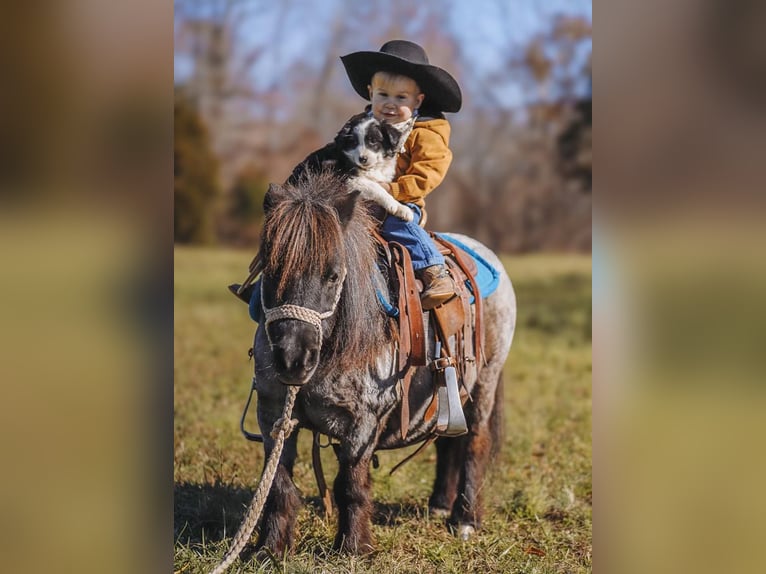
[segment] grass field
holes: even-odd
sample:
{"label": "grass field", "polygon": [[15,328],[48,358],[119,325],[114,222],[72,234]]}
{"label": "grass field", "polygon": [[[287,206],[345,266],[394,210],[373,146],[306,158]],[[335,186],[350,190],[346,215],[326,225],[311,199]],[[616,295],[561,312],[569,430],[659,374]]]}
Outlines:
{"label": "grass field", "polygon": [[[310,433],[301,434],[294,478],[306,502],[299,515],[294,553],[262,563],[246,556],[231,567],[230,572],[444,573],[449,572],[572,573],[591,572],[591,527],[592,505],[591,468],[591,258],[571,255],[537,255],[502,259],[518,293],[518,321],[514,343],[505,370],[505,440],[500,458],[492,465],[484,487],[485,525],[472,542],[462,543],[449,534],[442,521],[428,518],[427,501],[434,474],[433,446],[391,477],[387,472],[411,450],[379,453],[380,468],[373,471],[375,553],[362,559],[331,552],[335,524],[321,516],[310,459]],[[174,487],[175,573],[208,572],[222,557],[238,527],[259,478],[263,462],[261,445],[247,442],[239,433],[238,423],[253,373],[247,356],[255,324],[249,319],[246,307],[226,291],[226,284],[243,280],[252,253],[222,250],[177,248],[175,266],[175,428]],[[323,452],[323,461],[329,482],[336,468],[330,452]],[[248,426],[257,432],[254,411]]]}

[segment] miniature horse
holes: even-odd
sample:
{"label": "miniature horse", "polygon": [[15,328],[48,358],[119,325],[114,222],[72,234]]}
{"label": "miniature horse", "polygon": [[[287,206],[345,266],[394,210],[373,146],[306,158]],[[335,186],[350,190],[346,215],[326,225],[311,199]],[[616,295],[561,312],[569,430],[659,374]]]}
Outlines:
{"label": "miniature horse", "polygon": [[[376,263],[377,251],[371,231],[375,223],[357,192],[349,193],[341,181],[329,173],[307,174],[295,185],[271,185],[264,201],[265,220],[257,266],[262,273],[261,300],[266,319],[259,325],[254,338],[255,386],[258,397],[257,412],[267,459],[275,443],[268,433],[281,414],[288,385],[300,385],[293,413],[299,427],[318,431],[337,440],[339,467],[333,490],[339,516],[335,548],[359,554],[372,550],[371,521],[372,510],[370,464],[375,450],[400,448],[428,439],[436,420],[423,417],[434,392],[430,368],[418,367],[413,377],[409,394],[411,419],[406,440],[401,437],[399,418],[401,394],[396,356],[397,323],[384,313],[375,291],[383,283]],[[500,271],[500,286],[484,302],[484,364],[463,382],[471,397],[465,405],[468,434],[454,438],[437,439],[437,474],[429,504],[432,513],[443,515],[462,538],[467,539],[481,523],[481,488],[492,445],[492,420],[502,406],[494,404],[502,380],[501,371],[512,342],[517,308],[512,285],[496,255],[469,237],[457,236]],[[291,547],[300,497],[292,478],[298,432],[293,432],[286,442],[265,508],[258,545],[278,554]],[[434,336],[429,330],[429,358],[434,356]]]}

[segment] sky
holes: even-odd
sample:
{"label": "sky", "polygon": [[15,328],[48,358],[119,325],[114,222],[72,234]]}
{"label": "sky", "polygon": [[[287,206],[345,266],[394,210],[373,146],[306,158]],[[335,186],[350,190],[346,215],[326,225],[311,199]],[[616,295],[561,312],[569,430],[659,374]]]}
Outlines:
{"label": "sky", "polygon": [[[548,27],[553,16],[558,14],[579,15],[592,21],[592,6],[589,0],[463,0],[450,3],[453,7],[447,15],[453,34],[460,39],[464,57],[483,74],[491,74],[498,65],[498,55],[509,46],[524,46],[536,34]],[[284,11],[277,3],[263,3],[245,0],[239,24],[240,37],[235,40],[244,48],[266,44],[273,46],[252,71],[252,82],[267,86],[279,83],[280,70],[299,60],[315,66],[325,57],[315,47],[325,45],[337,10],[338,0],[288,0],[293,9]],[[174,60],[176,81],[183,82],[193,71],[191,60],[178,52]],[[359,34],[359,49],[376,50],[379,46],[369,46],[364,34]],[[521,98],[521,92],[509,86],[510,93],[504,95],[513,99]],[[287,13],[287,19],[282,26],[276,26],[279,13]],[[290,38],[276,38],[272,32],[281,28]]]}

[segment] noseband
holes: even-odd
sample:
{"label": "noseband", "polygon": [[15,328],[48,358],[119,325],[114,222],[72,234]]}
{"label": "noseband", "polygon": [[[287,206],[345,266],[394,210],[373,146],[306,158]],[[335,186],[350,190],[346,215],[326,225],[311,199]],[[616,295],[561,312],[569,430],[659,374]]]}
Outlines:
{"label": "noseband", "polygon": [[270,343],[273,345],[268,328],[269,324],[275,321],[286,319],[293,319],[308,323],[312,325],[317,329],[320,343],[320,345],[323,337],[322,320],[328,318],[334,314],[342,292],[347,270],[344,268],[339,276],[337,289],[331,309],[321,313],[309,308],[291,304],[287,304],[271,308],[266,306],[263,290],[264,281],[261,281],[261,304],[264,312],[266,333]]}

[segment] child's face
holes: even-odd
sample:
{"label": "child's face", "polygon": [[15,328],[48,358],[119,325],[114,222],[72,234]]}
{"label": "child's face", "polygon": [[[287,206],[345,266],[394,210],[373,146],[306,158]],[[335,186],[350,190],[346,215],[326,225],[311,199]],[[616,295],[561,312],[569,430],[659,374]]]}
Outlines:
{"label": "child's face", "polygon": [[369,89],[373,116],[380,121],[391,123],[397,123],[411,119],[414,110],[420,106],[424,98],[416,82],[408,77],[377,73],[373,77]]}

